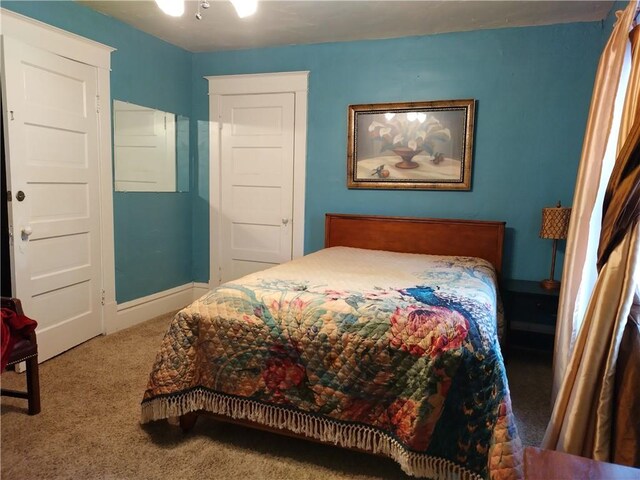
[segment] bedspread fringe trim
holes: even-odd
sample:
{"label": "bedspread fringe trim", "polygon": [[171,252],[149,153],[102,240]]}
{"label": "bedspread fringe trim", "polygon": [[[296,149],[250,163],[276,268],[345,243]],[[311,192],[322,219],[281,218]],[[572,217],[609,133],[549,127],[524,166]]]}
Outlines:
{"label": "bedspread fringe trim", "polygon": [[201,410],[237,419],[249,420],[269,427],[283,429],[318,440],[343,447],[360,449],[375,454],[380,454],[391,458],[397,462],[405,473],[418,477],[424,477],[442,480],[482,480],[481,476],[449,460],[409,451],[395,439],[372,427],[360,424],[343,423],[327,418],[263,403],[248,399],[226,395],[199,388],[197,388],[180,394],[152,399],[142,404],[142,423],[173,417],[178,417],[187,413]]}

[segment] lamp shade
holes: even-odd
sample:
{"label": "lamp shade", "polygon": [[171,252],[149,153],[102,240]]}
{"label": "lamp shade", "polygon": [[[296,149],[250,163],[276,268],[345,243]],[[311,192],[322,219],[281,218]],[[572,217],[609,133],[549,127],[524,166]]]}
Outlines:
{"label": "lamp shade", "polygon": [[566,239],[570,220],[571,208],[561,206],[559,201],[557,207],[547,207],[542,209],[542,221],[540,233],[540,238],[553,239]]}

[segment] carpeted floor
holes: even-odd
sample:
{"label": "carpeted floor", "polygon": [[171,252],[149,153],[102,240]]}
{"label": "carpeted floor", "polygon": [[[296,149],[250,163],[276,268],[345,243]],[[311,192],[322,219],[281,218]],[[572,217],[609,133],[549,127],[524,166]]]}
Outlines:
{"label": "carpeted floor", "polygon": [[506,366],[513,408],[519,433],[523,444],[539,447],[542,441],[551,413],[552,359],[552,353],[540,351],[523,349],[511,349],[507,357]]}
{"label": "carpeted floor", "polygon": [[[42,412],[36,416],[26,415],[26,401],[2,397],[1,426],[1,478],[6,479],[175,479],[198,478],[223,479],[407,479],[398,466],[391,460],[200,418],[194,430],[187,435],[163,421],[142,427],[139,423],[139,404],[155,354],[171,316],[163,316],[109,336],[94,339],[40,365]],[[524,444],[539,445],[549,416],[549,396],[551,376],[551,363],[547,356],[520,351],[511,353],[506,364],[520,434]],[[8,371],[0,377],[5,388],[22,388],[24,377]]]}

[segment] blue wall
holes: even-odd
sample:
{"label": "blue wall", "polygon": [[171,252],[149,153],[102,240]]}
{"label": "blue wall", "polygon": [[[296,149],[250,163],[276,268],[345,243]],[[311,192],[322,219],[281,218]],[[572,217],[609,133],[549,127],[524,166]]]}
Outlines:
{"label": "blue wall", "polygon": [[603,28],[602,45],[603,49],[608,40],[614,26],[617,21],[617,17],[616,12],[625,10],[631,1],[628,0],[616,0],[605,18],[602,22]]}
{"label": "blue wall", "polygon": [[[612,14],[603,22],[480,31],[398,39],[298,46],[213,53],[190,53],[73,2],[2,2],[2,6],[119,49],[112,55],[111,97],[174,112],[191,118],[191,193],[114,193],[117,299],[120,303],[195,280],[205,282],[209,280],[208,137],[208,104],[206,75],[310,70],[305,251],[309,252],[322,248],[324,212],[340,212],[504,220],[508,224],[504,273],[507,278],[538,279],[548,276],[551,241],[538,239],[541,209],[560,200],[568,206],[571,202],[596,65],[614,19]],[[476,98],[477,106],[472,192],[348,190],[346,186],[346,113],[348,104],[449,99]]]}
{"label": "blue wall", "polygon": [[[135,29],[121,22],[73,2],[2,1],[3,7],[116,48],[112,55],[111,90],[112,98],[152,107],[186,116],[191,118],[191,53]],[[120,303],[191,282],[192,278],[192,249],[191,226],[192,206],[191,193],[130,193],[114,192],[116,299]]]}
{"label": "blue wall", "polygon": [[[504,275],[508,278],[539,279],[548,277],[552,242],[538,238],[542,208],[561,200],[564,206],[571,203],[596,66],[601,51],[603,27],[601,22],[479,31],[397,39],[193,54],[192,115],[202,125],[208,120],[207,83],[202,77],[207,75],[310,70],[306,196],[305,253],[323,247],[324,212],[338,212],[498,220],[507,221]],[[451,99],[476,98],[477,107],[472,186],[471,192],[350,190],[346,189],[346,150],[347,110],[348,104]],[[198,187],[194,207],[194,275],[197,282],[208,280],[208,142],[205,129],[200,129],[197,167]]]}

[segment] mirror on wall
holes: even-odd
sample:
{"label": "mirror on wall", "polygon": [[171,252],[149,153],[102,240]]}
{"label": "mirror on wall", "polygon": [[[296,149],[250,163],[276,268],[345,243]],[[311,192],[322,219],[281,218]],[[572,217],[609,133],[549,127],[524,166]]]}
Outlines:
{"label": "mirror on wall", "polygon": [[183,116],[114,99],[113,117],[114,121],[114,170],[115,190],[126,192],[183,192],[189,190],[189,119]]}

